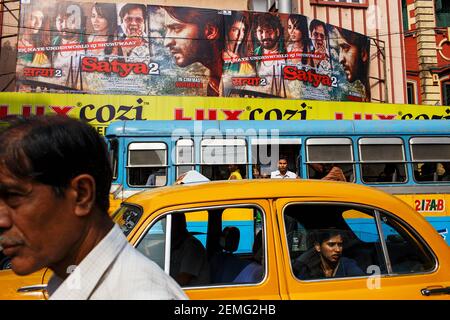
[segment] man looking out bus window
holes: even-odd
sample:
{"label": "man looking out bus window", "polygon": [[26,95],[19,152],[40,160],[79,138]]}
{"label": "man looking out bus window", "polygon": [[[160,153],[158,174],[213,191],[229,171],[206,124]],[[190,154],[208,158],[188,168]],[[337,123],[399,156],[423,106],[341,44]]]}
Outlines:
{"label": "man looking out bus window", "polygon": [[293,179],[298,178],[297,174],[288,170],[288,162],[287,157],[283,156],[280,156],[278,163],[278,170],[271,172],[271,178],[276,179],[284,179],[288,178],[289,179]]}

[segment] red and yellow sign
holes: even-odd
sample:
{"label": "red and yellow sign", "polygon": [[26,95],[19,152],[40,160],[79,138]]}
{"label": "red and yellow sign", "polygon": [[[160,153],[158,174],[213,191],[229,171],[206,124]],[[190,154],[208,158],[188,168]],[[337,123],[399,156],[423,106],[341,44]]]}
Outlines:
{"label": "red and yellow sign", "polygon": [[81,119],[86,121],[98,129],[102,134],[110,122],[118,120],[294,120],[401,120],[439,119],[450,120],[450,106],[435,106],[431,108],[418,105],[349,102],[334,102],[292,99],[268,99],[234,98],[159,96],[100,95],[60,94],[34,93],[0,93],[0,119],[10,115],[16,115],[27,116],[32,115],[55,114],[65,115]]}

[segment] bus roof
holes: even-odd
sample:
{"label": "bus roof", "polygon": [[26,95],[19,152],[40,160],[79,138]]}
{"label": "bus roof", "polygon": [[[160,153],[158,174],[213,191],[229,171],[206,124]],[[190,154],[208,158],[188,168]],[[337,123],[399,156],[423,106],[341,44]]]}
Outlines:
{"label": "bus roof", "polygon": [[283,136],[304,134],[305,135],[365,134],[379,135],[388,134],[418,134],[422,133],[442,135],[446,133],[450,133],[450,122],[446,121],[432,120],[355,120],[306,120],[301,121],[283,120],[251,120],[221,121],[209,120],[201,121],[179,120],[137,120],[133,121],[116,121],[111,123],[106,130],[106,136],[179,136],[188,135],[192,136],[203,135],[207,129],[212,136],[214,131],[226,134],[227,130],[234,130],[234,135],[240,131],[244,134],[251,135],[251,130],[256,130],[255,134],[261,133],[257,130],[268,130],[266,134],[271,134],[270,130],[278,130],[278,135]]}

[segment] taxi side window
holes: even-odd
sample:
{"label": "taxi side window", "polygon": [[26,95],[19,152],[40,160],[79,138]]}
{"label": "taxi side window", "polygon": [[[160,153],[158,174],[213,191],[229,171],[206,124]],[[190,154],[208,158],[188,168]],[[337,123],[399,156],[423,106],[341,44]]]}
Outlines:
{"label": "taxi side window", "polygon": [[146,233],[142,238],[136,247],[138,251],[139,251],[146,256],[156,263],[157,263],[160,268],[165,269],[165,262],[166,240],[167,240],[166,233],[166,217],[158,220]]}
{"label": "taxi side window", "polygon": [[251,206],[241,207],[218,207],[179,212],[173,212],[162,217],[150,226],[138,242],[137,249],[155,262],[178,282],[183,287],[230,285],[257,283],[262,282],[265,272],[264,245],[264,213],[258,208]]}
{"label": "taxi side window", "polygon": [[392,273],[399,274],[404,274],[430,271],[434,269],[435,263],[430,251],[403,226],[391,217],[381,214],[381,226],[387,250]]}
{"label": "taxi side window", "polygon": [[286,240],[294,276],[300,280],[310,280],[330,278],[342,278],[370,276],[375,273],[382,275],[412,274],[418,272],[430,271],[435,267],[435,262],[426,246],[412,233],[405,227],[392,218],[386,213],[381,213],[374,209],[354,205],[336,204],[319,204],[298,204],[288,205],[284,210]]}

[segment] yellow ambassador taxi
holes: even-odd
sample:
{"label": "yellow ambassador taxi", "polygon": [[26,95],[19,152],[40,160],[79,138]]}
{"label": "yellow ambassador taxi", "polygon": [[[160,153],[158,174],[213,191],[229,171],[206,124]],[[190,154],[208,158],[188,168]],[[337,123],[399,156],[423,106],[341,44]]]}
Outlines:
{"label": "yellow ambassador taxi", "polygon": [[[170,275],[174,262],[174,255],[170,248],[176,215],[184,215],[189,233],[199,240],[208,265],[208,275],[203,274],[202,281],[183,286],[190,299],[430,299],[450,299],[450,250],[444,240],[426,220],[401,200],[376,189],[355,184],[329,181],[276,179],[272,180],[233,181],[174,186],[139,193],[129,198],[113,215],[114,220],[119,224],[131,243],[141,252],[155,261]],[[44,298],[42,288],[51,273],[42,271],[26,277],[17,277],[8,269],[0,272],[0,298]]]}

